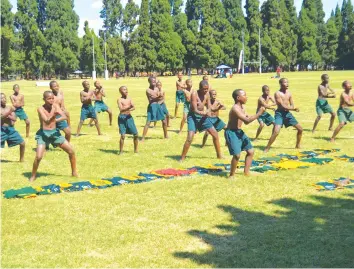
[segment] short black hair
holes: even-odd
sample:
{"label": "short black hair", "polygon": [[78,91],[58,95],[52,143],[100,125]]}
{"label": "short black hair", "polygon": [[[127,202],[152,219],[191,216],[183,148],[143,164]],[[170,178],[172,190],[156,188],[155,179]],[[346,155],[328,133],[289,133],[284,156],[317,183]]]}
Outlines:
{"label": "short black hair", "polygon": [[84,83],[89,81],[85,80],[82,82],[82,86],[84,86]]}
{"label": "short black hair", "polygon": [[49,83],[50,89],[52,87],[54,83],[56,83],[58,82],[54,80]]}
{"label": "short black hair", "polygon": [[19,88],[19,85],[18,84],[14,84],[13,87],[13,91],[15,88]]}
{"label": "short black hair", "polygon": [[241,91],[245,91],[242,89],[237,89],[233,91],[232,96],[235,101],[236,101],[238,96],[239,96]]}
{"label": "short black hair", "polygon": [[279,80],[279,84],[282,84],[283,81],[288,79],[286,78],[282,78]]}
{"label": "short black hair", "polygon": [[201,81],[200,81],[199,85],[199,89],[201,89],[205,86],[207,86],[205,85],[209,86],[209,83],[207,81],[203,80]]}
{"label": "short black hair", "polygon": [[148,81],[150,84],[152,79],[157,79],[153,76],[151,76],[148,78]]}
{"label": "short black hair", "polygon": [[269,90],[269,86],[267,85],[263,85],[262,88],[262,92],[266,92],[264,91],[268,88]]}
{"label": "short black hair", "polygon": [[46,98],[49,94],[53,94],[52,91],[45,91],[43,94],[43,98]]}
{"label": "short black hair", "polygon": [[204,79],[204,78],[208,78],[208,76],[207,75],[203,75],[203,81]]}
{"label": "short black hair", "polygon": [[346,79],[344,82],[343,80],[342,87],[346,87],[344,86],[349,83],[348,79],[347,81]]}
{"label": "short black hair", "polygon": [[324,77],[329,75],[327,74],[322,74],[321,76],[321,80],[324,80]]}

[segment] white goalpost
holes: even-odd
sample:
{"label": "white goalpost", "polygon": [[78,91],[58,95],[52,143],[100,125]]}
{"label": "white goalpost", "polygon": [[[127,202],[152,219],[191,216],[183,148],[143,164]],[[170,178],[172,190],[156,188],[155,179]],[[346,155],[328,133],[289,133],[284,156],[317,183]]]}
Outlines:
{"label": "white goalpost", "polygon": [[259,61],[252,61],[246,62],[245,57],[245,48],[244,35],[244,31],[242,31],[242,49],[240,53],[238,68],[239,71],[241,67],[242,64],[242,74],[244,74],[244,68],[245,64],[258,64],[259,66],[259,74],[263,73],[262,72],[262,62],[261,43],[261,32],[259,28]]}

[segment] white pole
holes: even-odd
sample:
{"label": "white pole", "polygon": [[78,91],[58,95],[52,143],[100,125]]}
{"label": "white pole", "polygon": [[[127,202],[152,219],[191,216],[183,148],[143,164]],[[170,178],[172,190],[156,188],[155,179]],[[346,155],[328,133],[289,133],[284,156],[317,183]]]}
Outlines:
{"label": "white pole", "polygon": [[93,64],[92,79],[95,80],[96,80],[96,74],[95,65],[95,61],[94,46],[94,37],[92,34],[92,39],[93,47],[92,45],[93,60]]}
{"label": "white pole", "polygon": [[104,37],[104,43],[105,59],[105,80],[106,80],[110,79],[108,77],[107,62],[106,47],[106,30],[105,28]]}
{"label": "white pole", "polygon": [[262,65],[261,67],[262,63],[262,59],[261,46],[261,31],[259,27],[259,72],[261,75],[262,71]]}
{"label": "white pole", "polygon": [[242,57],[242,74],[244,74],[244,67],[245,57],[245,53],[244,38],[244,30],[242,30],[242,48],[243,52]]}

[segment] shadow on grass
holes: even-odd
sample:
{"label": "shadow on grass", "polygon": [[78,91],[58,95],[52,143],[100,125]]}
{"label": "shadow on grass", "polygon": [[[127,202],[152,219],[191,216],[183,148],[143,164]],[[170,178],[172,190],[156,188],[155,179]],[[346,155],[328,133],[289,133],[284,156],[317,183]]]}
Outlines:
{"label": "shadow on grass", "polygon": [[[58,176],[58,175],[50,173],[42,172],[38,172],[37,174],[37,178],[45,176]],[[25,172],[21,174],[23,175],[23,176],[27,178],[30,178],[32,174],[31,172]]]}
{"label": "shadow on grass", "polygon": [[320,196],[312,196],[313,202],[304,202],[286,198],[269,202],[270,204],[279,206],[281,208],[276,212],[278,216],[267,215],[262,212],[249,211],[226,205],[217,206],[221,211],[230,215],[230,223],[213,227],[220,231],[218,234],[202,230],[190,230],[188,234],[209,245],[208,250],[195,252],[175,252],[175,257],[192,260],[201,266],[206,265],[217,268],[233,268],[241,267],[245,268],[262,267],[353,267],[352,247],[354,243],[354,217],[353,213],[354,205],[354,195],[350,194],[348,198],[332,198]]}
{"label": "shadow on grass", "polygon": [[[120,150],[105,149],[97,149],[100,151],[106,153],[118,155],[119,151]],[[124,154],[124,151],[123,152]]]}
{"label": "shadow on grass", "polygon": [[1,163],[11,163],[18,162],[18,161],[4,160],[0,160]]}
{"label": "shadow on grass", "polygon": [[[324,140],[330,142],[331,138],[331,136],[326,137],[324,136],[320,136],[316,137],[312,137],[315,139],[320,140]],[[343,140],[354,139],[354,137],[339,137],[335,138],[335,140]]]}

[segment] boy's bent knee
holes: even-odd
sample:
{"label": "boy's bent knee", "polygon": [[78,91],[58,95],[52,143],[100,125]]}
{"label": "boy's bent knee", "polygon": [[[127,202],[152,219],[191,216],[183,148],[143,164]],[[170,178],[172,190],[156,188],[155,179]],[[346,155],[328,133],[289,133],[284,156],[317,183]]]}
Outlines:
{"label": "boy's bent knee", "polygon": [[237,155],[233,155],[233,158],[238,161],[240,158],[240,154],[235,154]]}

